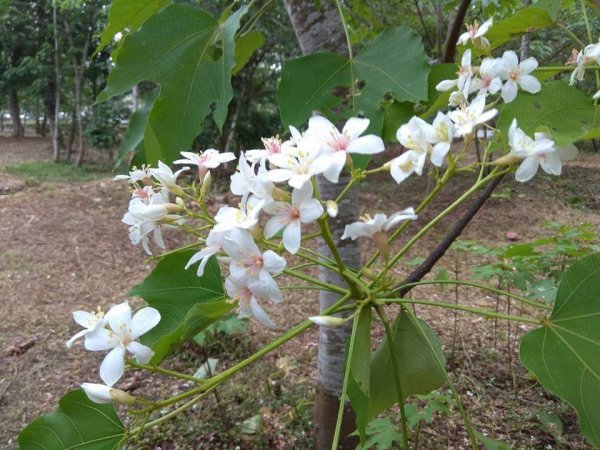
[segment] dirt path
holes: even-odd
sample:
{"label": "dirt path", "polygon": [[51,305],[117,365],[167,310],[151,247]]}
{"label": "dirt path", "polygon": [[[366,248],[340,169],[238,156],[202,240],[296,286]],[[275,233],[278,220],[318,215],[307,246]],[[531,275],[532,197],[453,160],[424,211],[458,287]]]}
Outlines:
{"label": "dirt path", "polygon": [[[106,305],[122,301],[131,286],[145,277],[150,268],[144,261],[141,249],[131,247],[125,227],[120,221],[128,200],[126,189],[108,179],[76,184],[47,184],[27,186],[1,172],[1,166],[11,161],[47,158],[47,141],[32,139],[17,143],[3,138],[0,142],[0,186],[15,183],[19,186],[0,196],[0,448],[13,448],[19,430],[40,413],[54,409],[60,396],[83,381],[94,380],[100,356],[76,350],[67,351],[64,341],[77,330],[69,314],[75,309],[95,309],[99,304]],[[575,224],[586,222],[600,224],[598,213],[600,185],[597,157],[583,157],[576,164],[566,168],[564,177],[559,180],[544,178],[536,185],[518,186],[509,180],[500,188],[511,191],[511,199],[494,198],[487,204],[475,222],[469,226],[464,235],[466,239],[482,239],[488,242],[506,242],[505,232],[516,231],[523,240],[540,234],[542,221],[550,219]],[[399,188],[391,186],[387,191],[373,186],[373,192],[363,193],[362,205],[368,205],[368,211],[390,210],[389,203],[394,201],[399,209],[413,204],[410,194],[425,186],[416,185]],[[468,400],[475,416],[491,414],[500,428],[507,413],[505,399],[492,398],[485,400]],[[311,298],[294,296],[290,300],[291,308],[274,313],[274,319],[284,326],[306,316],[306,303],[315,304]],[[310,345],[309,354],[314,354],[314,344],[310,344],[310,334],[282,348],[282,354],[300,355]],[[448,315],[432,315],[433,327],[448,342],[451,324]],[[314,359],[308,358],[305,365],[296,371],[296,376],[309,383],[314,376]],[[479,321],[462,321],[462,326],[472,334],[462,341],[475,344]],[[473,363],[465,360],[482,356],[476,351],[454,361],[456,365]],[[584,209],[569,207],[568,201],[573,195],[583,200]],[[443,434],[462,433],[450,425],[441,425]],[[253,331],[259,341],[271,334]],[[504,381],[509,382],[510,373],[499,372]],[[431,245],[442,234],[442,230],[430,238]],[[446,197],[438,202],[437,208],[448,202]],[[483,361],[493,368],[496,362]],[[467,269],[472,262],[462,261]],[[25,155],[19,153],[23,148],[28,149]],[[280,428],[275,434],[286,433]]]}

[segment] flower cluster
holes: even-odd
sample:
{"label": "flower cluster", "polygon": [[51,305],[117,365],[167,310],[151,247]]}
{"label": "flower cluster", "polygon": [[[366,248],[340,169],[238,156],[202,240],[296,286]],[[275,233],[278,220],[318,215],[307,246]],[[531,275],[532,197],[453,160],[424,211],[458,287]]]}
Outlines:
{"label": "flower cluster", "polygon": [[[578,81],[583,81],[584,77],[585,77],[586,65],[594,63],[600,65],[600,40],[596,43],[588,45],[581,51],[573,50],[573,56],[566,64],[577,64],[571,75],[570,82],[571,86]],[[594,94],[593,99],[595,100],[600,99],[600,90]]]}
{"label": "flower cluster", "polygon": [[151,307],[141,308],[133,317],[129,303],[125,302],[112,307],[106,314],[99,310],[94,313],[83,311],[74,311],[73,316],[75,321],[84,328],[66,342],[69,349],[77,339],[84,338],[84,345],[87,350],[94,351],[109,351],[100,366],[99,374],[104,384],[84,383],[82,387],[93,401],[103,403],[112,401],[119,392],[111,387],[120,379],[124,372],[126,352],[133,354],[137,361],[144,364],[149,362],[154,354],[153,350],[138,341],[139,337],[151,330],[160,322],[161,317],[159,312]]}

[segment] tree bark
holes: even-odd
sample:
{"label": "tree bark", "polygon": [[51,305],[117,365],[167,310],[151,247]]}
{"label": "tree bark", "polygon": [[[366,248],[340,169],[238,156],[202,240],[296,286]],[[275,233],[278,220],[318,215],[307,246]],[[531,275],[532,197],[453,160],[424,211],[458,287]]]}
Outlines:
{"label": "tree bark", "polygon": [[54,82],[51,84],[54,89],[50,89],[50,92],[54,94],[53,107],[54,111],[46,105],[47,116],[50,117],[50,126],[52,142],[52,153],[54,162],[58,162],[60,157],[59,139],[60,107],[60,85],[59,48],[56,0],[53,0],[52,4],[53,12],[53,29],[54,51]]}
{"label": "tree bark", "polygon": [[[343,382],[346,341],[350,338],[352,328],[350,321],[347,326],[334,328],[320,327],[317,366],[317,381],[314,411],[315,442],[317,450],[331,449]],[[323,49],[347,55],[346,41],[342,23],[335,5],[327,1],[322,2],[318,10],[313,0],[285,0],[286,8],[303,54],[309,54]],[[344,225],[358,220],[358,198],[356,190],[352,190],[339,207],[339,215],[331,224],[335,242],[345,263],[350,267],[360,267],[360,248],[357,242],[349,240],[341,241]],[[355,449],[358,442],[357,438],[348,436],[356,427],[354,411],[347,404],[338,448]],[[349,180],[348,176],[342,176],[338,184],[329,183],[321,177],[317,177],[317,183],[323,199],[335,199]],[[319,296],[321,312],[339,299],[339,295],[321,290]],[[324,281],[346,287],[345,282],[333,273],[322,269],[319,276]],[[329,248],[321,241],[320,253],[330,256]]]}
{"label": "tree bark", "polygon": [[462,0],[459,5],[456,14],[448,32],[447,39],[446,39],[444,56],[442,60],[443,63],[453,63],[455,58],[457,42],[460,32],[463,26],[464,19],[471,1],[472,0]]}
{"label": "tree bark", "polygon": [[10,110],[12,122],[12,129],[13,127],[12,136],[15,137],[21,137],[25,134],[21,123],[20,114],[20,109],[18,95],[16,88],[12,88],[10,92]]}

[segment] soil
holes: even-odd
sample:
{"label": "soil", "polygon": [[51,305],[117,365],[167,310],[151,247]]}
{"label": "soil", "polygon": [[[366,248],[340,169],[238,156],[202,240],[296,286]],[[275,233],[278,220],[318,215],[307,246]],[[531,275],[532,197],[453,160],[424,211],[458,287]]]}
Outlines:
{"label": "soil", "polygon": [[[0,360],[0,449],[16,449],[16,436],[25,425],[41,413],[52,411],[62,395],[85,381],[97,381],[96,371],[102,355],[86,352],[79,346],[67,351],[65,341],[79,329],[70,316],[74,309],[92,310],[125,300],[127,291],[148,274],[152,267],[139,247],[132,247],[121,219],[130,197],[125,186],[107,178],[89,182],[28,184],[1,171],[1,167],[13,162],[49,159],[49,140],[33,137],[19,140],[0,138]],[[477,429],[516,448],[589,448],[577,430],[577,420],[572,410],[531,381],[518,362],[516,338],[528,327],[502,324],[496,336],[482,318],[417,307],[416,312],[427,321],[443,341],[451,374]],[[311,330],[266,357],[220,391],[228,420],[222,418],[213,398],[161,430],[150,430],[133,448],[302,448],[310,446],[310,414],[315,374],[316,330]],[[600,156],[585,154],[565,167],[562,178],[540,177],[524,186],[506,178],[497,190],[503,194],[489,200],[461,237],[493,244],[511,243],[508,238],[523,241],[548,233],[542,224],[549,219],[572,225],[587,223],[600,225]],[[187,343],[180,355],[168,363],[169,367],[191,372],[209,355],[220,359],[219,370],[231,365],[300,320],[317,312],[315,295],[289,291],[284,308],[272,308],[271,318],[279,325],[279,331],[270,331],[253,324],[243,336],[225,337],[202,348]],[[364,213],[398,210],[416,204],[418,197],[427,187],[426,177],[416,178],[398,187],[383,177],[367,184],[360,195]],[[422,448],[469,448],[467,437],[456,410],[448,417],[438,417],[421,431]],[[131,370],[119,386],[151,397],[184,390],[186,383],[157,384],[158,378]],[[413,230],[462,192],[471,179],[467,175],[453,183],[431,207],[434,212],[421,215]],[[481,257],[464,255],[457,259],[451,252],[439,264],[467,277]],[[461,305],[489,306],[490,297],[461,287],[458,292]],[[454,291],[430,287],[414,292],[420,298],[454,300]],[[432,248],[461,212],[452,213],[424,242]],[[542,413],[556,413],[565,427],[560,436],[539,421]],[[261,431],[239,433],[236,427],[255,414],[260,414],[264,422]],[[172,249],[182,237],[172,234],[166,242]]]}

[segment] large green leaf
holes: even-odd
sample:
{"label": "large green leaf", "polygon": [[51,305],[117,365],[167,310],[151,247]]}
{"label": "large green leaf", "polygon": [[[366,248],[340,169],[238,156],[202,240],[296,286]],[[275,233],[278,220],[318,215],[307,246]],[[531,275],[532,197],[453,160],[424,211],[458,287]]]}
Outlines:
{"label": "large green leaf", "polygon": [[101,41],[98,47],[97,51],[102,50],[113,38],[118,32],[132,32],[136,30],[149,18],[158,11],[171,3],[171,0],[113,0],[108,17],[108,23],[101,36]]}
{"label": "large green leaf", "polygon": [[[351,353],[352,357],[350,363],[350,374],[348,388],[348,396],[355,411],[368,411],[369,406],[370,390],[371,340],[371,328],[372,312],[371,307],[366,307],[361,310],[357,320],[354,347]],[[362,441],[366,441],[366,429],[369,419],[366,414],[357,413],[357,428]]]}
{"label": "large green leaf", "polygon": [[223,316],[232,309],[233,305],[225,300],[220,271],[219,267],[215,258],[211,259],[206,266],[203,277],[197,277],[195,269],[184,270],[184,267],[195,251],[182,251],[163,258],[148,277],[130,291],[129,295],[142,297],[151,306],[157,309],[161,314],[161,320],[158,325],[142,337],[142,342],[152,347],[155,352],[152,362],[156,364],[174,347],[189,339]]}
{"label": "large green leaf", "polygon": [[38,450],[42,449],[53,450],[73,449],[88,450],[110,450],[118,448],[125,437],[125,429],[117,413],[113,404],[99,404],[92,402],[82,390],[78,389],[70,392],[63,396],[59,402],[59,407],[53,412],[37,418],[19,433],[18,442],[21,450]]}
{"label": "large green leaf", "polygon": [[554,21],[549,10],[543,7],[535,6],[529,6],[502,20],[495,22],[485,37],[489,39],[492,49],[499,47],[510,40],[518,37],[525,33],[531,32],[536,30],[554,26]]}
{"label": "large green leaf", "polygon": [[240,36],[236,39],[235,56],[236,64],[232,70],[232,74],[235,75],[245,66],[250,59],[253,53],[261,47],[262,47],[265,41],[264,35],[259,30],[254,30]]}
{"label": "large green leaf", "polygon": [[[365,342],[371,343],[366,334],[370,329],[370,316],[359,317],[356,342],[351,365],[351,375],[348,390],[348,394],[357,418],[357,429],[364,444],[367,424],[379,414],[397,403],[398,398],[388,339],[385,338],[371,357],[368,367],[369,374],[365,374],[365,355],[370,355],[370,346],[365,350]],[[425,322],[405,311],[399,314],[391,328],[394,339],[394,347],[402,391],[404,399],[416,394],[427,394],[443,385],[445,381],[445,360],[439,340]],[[369,387],[365,387],[368,381]]]}
{"label": "large green leaf", "polygon": [[284,125],[299,126],[307,120],[313,111],[319,111],[334,121],[354,115],[363,115],[371,120],[369,132],[380,133],[383,125],[383,108],[381,104],[385,97],[389,96],[398,101],[416,102],[427,98],[427,81],[429,67],[420,37],[409,29],[404,27],[397,27],[386,30],[365,47],[361,53],[352,59],[328,52],[317,53],[285,62],[282,71],[282,76],[277,95]]}
{"label": "large green leaf", "polygon": [[[445,366],[445,358],[438,338],[425,322],[404,311],[396,319],[392,327],[401,386],[405,398],[417,394],[426,394],[442,386],[445,381],[445,374],[441,366]],[[369,412],[371,418],[376,416],[397,402],[397,397],[389,345],[386,337],[373,355],[371,365],[371,398]]]}
{"label": "large green leaf", "polygon": [[594,105],[591,99],[580,90],[562,81],[554,81],[543,85],[540,92],[532,95],[521,91],[513,102],[503,105],[500,109],[497,125],[501,132],[504,142],[508,142],[508,130],[513,118],[517,118],[519,128],[523,129],[526,133],[532,136],[535,131],[543,131],[551,134],[559,145],[566,145],[583,138],[595,128],[600,126],[599,107]]}
{"label": "large green leaf", "polygon": [[136,84],[145,80],[151,80],[160,84],[160,94],[150,113],[144,136],[145,146],[152,145],[153,151],[146,150],[148,163],[155,164],[158,159],[169,162],[175,159],[181,150],[189,149],[194,138],[200,133],[205,117],[212,111],[213,117],[219,128],[223,125],[233,93],[231,82],[231,72],[235,65],[235,44],[234,35],[247,8],[243,6],[225,19],[218,21],[206,13],[192,6],[175,4],[167,7],[147,20],[140,29],[125,38],[116,60],[116,66],[109,76],[106,88],[99,96],[98,101],[103,101],[111,97],[128,91]]}
{"label": "large green leaf", "polygon": [[520,354],[521,360],[525,367],[534,373],[545,388],[570,403],[578,413],[582,433],[596,446],[600,448],[600,254],[594,254],[581,259],[570,268],[561,280],[553,310],[549,318],[545,319],[542,327],[528,333],[521,339]]}
{"label": "large green leaf", "polygon": [[120,165],[123,160],[130,154],[137,154],[143,146],[144,131],[148,121],[148,116],[159,93],[160,92],[156,89],[149,94],[144,103],[138,110],[133,113],[130,119],[128,128],[123,138],[121,145],[119,149],[117,161],[115,167]]}

